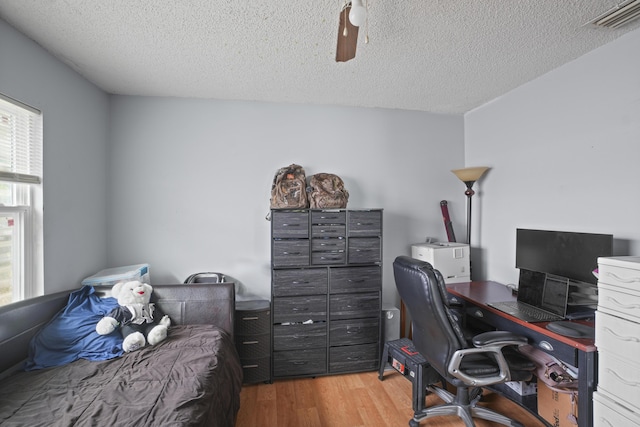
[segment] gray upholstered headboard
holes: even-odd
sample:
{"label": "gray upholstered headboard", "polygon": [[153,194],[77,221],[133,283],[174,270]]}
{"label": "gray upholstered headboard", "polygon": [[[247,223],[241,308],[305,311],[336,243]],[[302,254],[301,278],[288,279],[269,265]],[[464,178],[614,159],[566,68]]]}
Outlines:
{"label": "gray upholstered headboard", "polygon": [[[154,290],[152,299],[172,320],[172,324],[213,324],[225,330],[233,337],[234,329],[235,289],[233,282],[165,285],[152,285]],[[37,297],[0,307],[0,374],[27,359],[29,341],[48,321],[66,305],[69,295],[73,290]],[[99,296],[109,296],[112,286],[95,286],[96,292]]]}
{"label": "gray upholstered headboard", "polygon": [[[234,329],[235,291],[234,283],[225,282],[223,283],[203,283],[168,285],[152,285],[153,289],[152,299],[164,313],[169,315],[173,324],[213,324],[225,330],[233,337]],[[110,296],[111,286],[95,286],[96,294],[100,296]]]}

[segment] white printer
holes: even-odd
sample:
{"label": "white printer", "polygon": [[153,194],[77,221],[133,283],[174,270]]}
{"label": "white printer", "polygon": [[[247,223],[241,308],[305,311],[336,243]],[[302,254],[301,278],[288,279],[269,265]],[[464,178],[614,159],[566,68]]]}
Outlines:
{"label": "white printer", "polygon": [[447,284],[452,283],[466,282],[470,281],[470,258],[469,245],[461,243],[452,243],[429,243],[413,244],[411,247],[411,257],[428,262],[442,274]]}

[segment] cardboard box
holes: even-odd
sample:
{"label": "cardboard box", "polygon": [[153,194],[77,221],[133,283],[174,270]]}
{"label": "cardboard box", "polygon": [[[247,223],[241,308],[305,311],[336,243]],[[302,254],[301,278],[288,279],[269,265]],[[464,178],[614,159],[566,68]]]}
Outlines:
{"label": "cardboard box", "polygon": [[553,427],[577,427],[577,416],[578,412],[577,401],[578,397],[577,390],[572,393],[561,393],[553,390],[541,381],[538,381],[537,394],[537,398],[538,414]]}

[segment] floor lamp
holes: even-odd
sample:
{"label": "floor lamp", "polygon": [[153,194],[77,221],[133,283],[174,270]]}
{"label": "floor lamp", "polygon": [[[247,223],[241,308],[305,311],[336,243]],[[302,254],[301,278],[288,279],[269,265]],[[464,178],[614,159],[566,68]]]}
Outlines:
{"label": "floor lamp", "polygon": [[467,242],[471,248],[471,224],[472,220],[471,215],[472,197],[475,193],[472,188],[474,184],[490,167],[468,167],[470,168],[457,169],[451,171],[467,186],[465,193],[467,197]]}

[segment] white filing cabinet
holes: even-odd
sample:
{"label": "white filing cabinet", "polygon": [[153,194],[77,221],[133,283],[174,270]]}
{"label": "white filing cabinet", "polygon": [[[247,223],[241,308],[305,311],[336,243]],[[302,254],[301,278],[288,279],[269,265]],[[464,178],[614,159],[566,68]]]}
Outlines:
{"label": "white filing cabinet", "polygon": [[593,396],[594,427],[633,427],[640,426],[640,361],[637,356],[640,352],[640,257],[610,257],[598,259],[599,269],[598,292],[598,306],[596,314],[596,333],[595,342],[598,349],[598,384]]}

